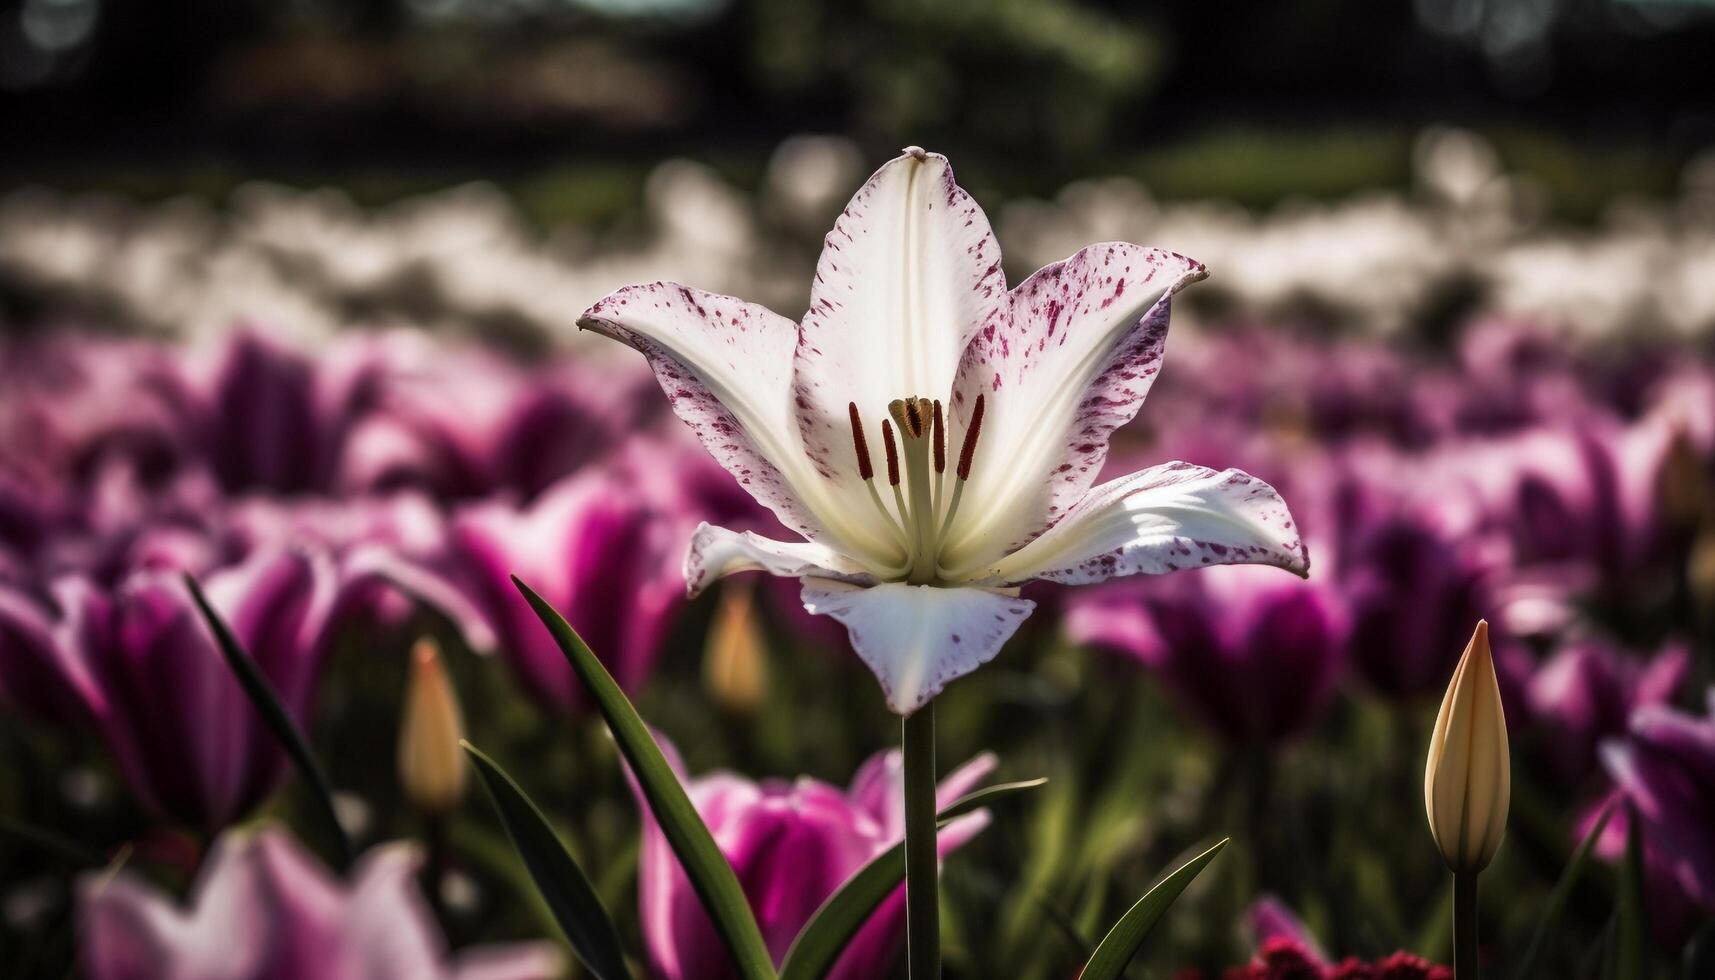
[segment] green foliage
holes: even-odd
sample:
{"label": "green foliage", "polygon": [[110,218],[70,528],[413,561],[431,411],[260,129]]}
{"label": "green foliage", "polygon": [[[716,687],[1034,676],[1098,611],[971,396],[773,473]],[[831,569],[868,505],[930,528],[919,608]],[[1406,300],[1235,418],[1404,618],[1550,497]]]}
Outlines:
{"label": "green foliage", "polygon": [[596,656],[557,611],[515,576],[513,581],[546,626],[598,707],[665,837],[680,862],[740,972],[748,980],[775,976],[772,961],[736,876],[715,843],[648,728]]}
{"label": "green foliage", "polygon": [[541,812],[518,785],[498,764],[466,741],[464,747],[489,792],[509,836],[532,879],[580,961],[599,980],[629,978],[618,933],[589,880]]}
{"label": "green foliage", "polygon": [[1120,918],[1098,946],[1081,975],[1084,980],[1116,980],[1121,976],[1153,929],[1183,891],[1229,842],[1224,839],[1175,870],[1149,891]]}

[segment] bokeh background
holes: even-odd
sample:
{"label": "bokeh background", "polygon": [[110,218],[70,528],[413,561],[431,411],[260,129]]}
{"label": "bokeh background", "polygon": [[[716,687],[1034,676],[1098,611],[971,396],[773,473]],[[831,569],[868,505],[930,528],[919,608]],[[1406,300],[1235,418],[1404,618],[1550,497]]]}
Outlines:
{"label": "bokeh background", "polygon": [[[997,661],[941,699],[942,767],[993,751],[1001,778],[1051,777],[1047,789],[1001,808],[944,870],[949,972],[966,977],[1061,977],[1172,858],[1219,835],[1236,839],[1154,937],[1134,976],[1236,967],[1273,934],[1296,934],[1327,962],[1406,951],[1447,962],[1449,884],[1423,822],[1420,770],[1437,700],[1478,617],[1493,623],[1514,752],[1514,817],[1484,892],[1484,932],[1496,970],[1516,962],[1570,853],[1605,802],[1626,801],[1597,850],[1616,860],[1627,819],[1643,820],[1656,969],[1709,977],[1715,897],[1715,510],[1715,72],[1715,6],[1701,0],[1314,0],[1224,7],[1059,0],[583,0],[1,1],[0,38],[0,759],[0,972],[26,977],[97,973],[91,894],[107,878],[181,897],[223,828],[272,820],[325,863],[328,843],[189,613],[174,573],[197,573],[252,644],[330,768],[347,828],[362,845],[415,838],[432,854],[412,914],[453,949],[556,936],[479,790],[444,820],[427,820],[400,792],[395,747],[413,640],[438,637],[473,739],[518,776],[590,869],[641,965],[718,977],[686,936],[638,911],[639,815],[609,743],[504,576],[517,571],[563,608],[697,775],[729,769],[796,806],[815,780],[843,788],[898,729],[839,631],[796,610],[791,583],[736,580],[687,603],[677,565],[697,520],[768,530],[772,520],[700,453],[633,352],[576,330],[578,313],[614,287],[665,278],[802,313],[822,235],[864,176],[908,143],[945,153],[996,227],[1010,282],[1097,240],[1161,245],[1207,263],[1212,278],[1179,297],[1163,380],[1113,450],[1114,473],[1168,458],[1247,469],[1280,487],[1309,533],[1313,575],[1223,570],[1035,596],[1043,607]],[[1611,924],[1616,872],[1604,863],[1574,890],[1551,975],[1594,974]],[[846,847],[843,836],[782,863],[748,854],[759,882]]]}

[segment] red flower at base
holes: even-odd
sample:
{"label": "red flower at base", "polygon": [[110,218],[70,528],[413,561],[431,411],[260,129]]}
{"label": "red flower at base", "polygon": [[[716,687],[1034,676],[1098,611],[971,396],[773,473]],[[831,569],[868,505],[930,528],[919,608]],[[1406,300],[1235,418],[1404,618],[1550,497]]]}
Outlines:
{"label": "red flower at base", "polygon": [[[1220,980],[1454,980],[1451,969],[1404,952],[1398,952],[1370,964],[1352,957],[1332,966],[1324,964],[1300,941],[1289,937],[1277,936],[1265,941],[1250,964],[1224,970]],[[1194,969],[1175,973],[1175,980],[1203,980],[1204,974]]]}

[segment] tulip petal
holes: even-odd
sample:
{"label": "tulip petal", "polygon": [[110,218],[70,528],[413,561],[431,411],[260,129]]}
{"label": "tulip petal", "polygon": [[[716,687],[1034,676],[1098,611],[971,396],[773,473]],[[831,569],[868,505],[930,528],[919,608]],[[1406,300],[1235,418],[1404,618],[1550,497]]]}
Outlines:
{"label": "tulip petal", "polygon": [[806,609],[815,614],[832,616],[847,627],[853,647],[878,678],[891,710],[902,715],[911,713],[934,697],[951,681],[968,674],[992,659],[1034,608],[1034,602],[1003,593],[974,588],[942,588],[892,583],[866,587],[824,579],[806,578],[801,595]]}
{"label": "tulip petal", "polygon": [[859,552],[891,547],[883,526],[870,527],[850,515],[870,516],[874,511],[832,507],[827,482],[819,477],[802,444],[791,411],[792,360],[797,338],[796,325],[763,307],[664,281],[620,289],[591,306],[579,321],[581,326],[625,343],[644,353],[678,417],[693,429],[709,453],[784,524],[811,540],[825,540]]}
{"label": "tulip petal", "polygon": [[855,402],[866,425],[879,425],[891,400],[906,396],[948,399],[963,351],[979,331],[1004,329],[1009,312],[999,246],[983,211],[955,181],[945,156],[911,149],[879,169],[854,196],[825,240],[795,356],[792,400],[806,451],[824,477],[841,481],[848,505],[866,514],[872,510],[858,477],[847,405]]}
{"label": "tulip petal", "polygon": [[1175,253],[1122,243],[1106,243],[1089,247],[1026,278],[1011,294],[1011,315],[998,330],[986,330],[974,340],[959,370],[953,412],[959,431],[977,394],[987,393],[985,420],[961,517],[949,544],[951,562],[961,565],[1014,548],[1051,525],[1091,488],[1106,458],[1110,433],[1134,418],[1160,369],[1167,334],[1171,294],[1207,275],[1202,265]]}
{"label": "tulip petal", "polygon": [[[877,753],[864,762],[852,779],[848,793],[853,804],[867,813],[880,827],[879,837],[885,840],[902,840],[904,836],[904,804],[903,755],[897,748]],[[943,809],[972,791],[998,767],[998,758],[992,753],[981,753],[938,782],[936,793],[937,809]],[[944,840],[948,834],[945,829],[941,836]]]}
{"label": "tulip petal", "polygon": [[185,975],[242,976],[259,967],[258,959],[268,952],[261,939],[265,929],[254,870],[225,847],[219,847],[210,855],[209,869],[199,884],[193,914],[183,913],[139,876],[123,870],[109,881],[86,877],[79,885],[83,939],[80,963],[91,980],[117,980],[153,975],[169,963],[184,970]]}
{"label": "tulip petal", "polygon": [[9,703],[41,717],[63,723],[84,720],[90,712],[98,715],[106,709],[98,679],[83,656],[73,623],[91,601],[92,584],[80,577],[68,577],[55,581],[50,588],[62,615],[57,622],[36,598],[10,585],[0,582],[0,703]]}
{"label": "tulip petal", "polygon": [[773,575],[800,578],[810,576],[866,584],[876,581],[867,572],[835,551],[813,542],[785,542],[767,538],[752,532],[736,532],[704,522],[695,531],[685,560],[684,574],[688,596],[696,596],[718,579],[737,572],[761,570]]}
{"label": "tulip petal", "polygon": [[1287,505],[1270,485],[1237,470],[1218,471],[1173,461],[1100,485],[1071,508],[1050,530],[993,565],[984,581],[1008,585],[1036,578],[1067,584],[1088,584],[1131,574],[1156,574],[1192,567],[1227,564],[1269,564],[1307,575],[1308,555]]}
{"label": "tulip petal", "polygon": [[453,980],[548,980],[565,974],[564,961],[551,944],[526,942],[472,949],[460,952],[455,958],[452,973]]}

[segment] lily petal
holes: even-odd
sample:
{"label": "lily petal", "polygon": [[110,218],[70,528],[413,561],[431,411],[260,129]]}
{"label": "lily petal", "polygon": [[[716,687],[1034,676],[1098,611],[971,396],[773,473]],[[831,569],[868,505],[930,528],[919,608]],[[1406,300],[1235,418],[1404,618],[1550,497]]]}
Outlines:
{"label": "lily petal", "polygon": [[892,399],[910,396],[947,398],[964,351],[978,331],[1002,329],[1010,312],[999,246],[984,212],[956,182],[945,157],[911,148],[879,169],[855,195],[824,242],[795,357],[793,402],[806,451],[824,477],[842,479],[850,504],[867,513],[871,508],[857,473],[847,405],[855,402],[866,425],[878,425]]}
{"label": "lily petal", "polygon": [[801,597],[808,612],[831,616],[847,627],[852,645],[879,680],[891,710],[904,716],[923,706],[949,683],[990,661],[1034,608],[1033,601],[981,588],[943,588],[892,583],[867,587],[823,579],[805,578]]}
{"label": "lily petal", "polygon": [[1270,564],[1307,576],[1309,559],[1293,517],[1273,486],[1235,469],[1220,471],[1173,461],[1106,483],[1092,490],[1045,533],[993,565],[984,582],[1007,585],[1039,578],[1064,584],[1088,584],[1130,574],[1157,574],[1186,568],[1226,564]]}
{"label": "lily petal", "polygon": [[693,429],[709,453],[784,524],[811,540],[824,540],[861,555],[894,548],[878,518],[875,528],[853,520],[849,514],[873,515],[872,509],[842,511],[830,505],[827,482],[818,476],[802,446],[789,404],[797,326],[759,305],[670,283],[659,282],[619,289],[586,310],[579,325],[627,344],[645,355],[678,417]]}
{"label": "lily petal", "polygon": [[1203,265],[1175,253],[1123,243],[1104,243],[1089,247],[1032,275],[1011,292],[1011,316],[999,331],[986,331],[974,340],[962,364],[953,400],[959,424],[978,393],[986,393],[987,411],[963,510],[948,547],[949,564],[970,564],[1016,548],[1051,525],[1092,487],[1106,457],[1111,432],[1135,417],[1161,366],[1173,292],[1206,277]]}
{"label": "lily petal", "polygon": [[684,573],[688,595],[694,597],[718,579],[737,572],[761,570],[777,576],[800,578],[811,576],[864,584],[872,583],[876,580],[860,567],[830,548],[811,542],[783,542],[749,532],[736,532],[703,521],[695,531],[685,560]]}

